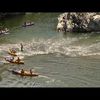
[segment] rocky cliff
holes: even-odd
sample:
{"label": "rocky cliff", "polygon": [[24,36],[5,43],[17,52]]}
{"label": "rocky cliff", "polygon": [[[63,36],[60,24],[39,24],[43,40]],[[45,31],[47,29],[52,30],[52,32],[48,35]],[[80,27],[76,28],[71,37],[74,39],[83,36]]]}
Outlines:
{"label": "rocky cliff", "polygon": [[72,12],[70,13],[69,11],[68,13],[64,13],[60,15],[59,14],[58,21],[57,29],[58,31],[71,32],[87,32],[100,31],[100,13],[80,13],[76,12],[78,13]]}

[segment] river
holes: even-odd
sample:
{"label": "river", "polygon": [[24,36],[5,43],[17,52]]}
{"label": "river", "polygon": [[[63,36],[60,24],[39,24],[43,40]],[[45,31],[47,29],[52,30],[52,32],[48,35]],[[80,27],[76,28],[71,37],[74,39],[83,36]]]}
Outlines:
{"label": "river", "polygon": [[[67,33],[65,36],[63,33],[59,33],[56,31],[57,21],[57,17],[58,17],[60,13],[26,13],[25,15],[21,15],[14,17],[4,19],[0,21],[0,24],[4,25],[4,26],[9,28],[10,30],[9,34],[5,35],[0,35],[0,83],[0,87],[99,87],[100,85],[100,34],[98,33]],[[17,48],[19,58],[20,57],[21,58],[25,61],[25,65],[7,64],[3,64],[4,57],[9,56],[7,52],[10,48],[14,48],[12,47]],[[37,77],[31,77],[15,75],[8,71],[8,69],[20,69],[22,68],[27,70],[32,69],[36,72],[37,72],[41,74]],[[21,27],[21,26],[24,22],[29,20],[29,21],[34,21],[35,25],[28,27]],[[24,49],[23,53],[20,51],[20,43],[23,43]]]}

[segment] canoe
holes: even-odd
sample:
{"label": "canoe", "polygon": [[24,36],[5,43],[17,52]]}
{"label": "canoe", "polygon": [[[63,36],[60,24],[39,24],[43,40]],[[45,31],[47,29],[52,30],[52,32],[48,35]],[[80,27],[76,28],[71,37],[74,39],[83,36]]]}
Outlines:
{"label": "canoe", "polygon": [[9,50],[8,53],[9,54],[13,56],[17,56],[17,54],[15,53],[11,53]]}
{"label": "canoe", "polygon": [[31,23],[27,23],[22,25],[24,27],[31,26],[35,24],[32,22]]}
{"label": "canoe", "polygon": [[17,75],[26,76],[39,76],[39,74],[38,73],[34,73],[34,71],[31,75],[30,71],[24,71],[24,73],[21,73],[21,70],[12,70],[12,73]]}

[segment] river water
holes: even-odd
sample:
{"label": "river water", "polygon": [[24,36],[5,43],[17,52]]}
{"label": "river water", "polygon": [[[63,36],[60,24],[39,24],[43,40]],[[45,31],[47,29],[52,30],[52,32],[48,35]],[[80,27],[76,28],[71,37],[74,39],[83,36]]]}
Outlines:
{"label": "river water", "polygon": [[[99,87],[100,85],[100,34],[98,33],[67,33],[65,36],[63,33],[59,33],[56,31],[57,19],[60,13],[27,13],[24,15],[20,15],[15,17],[7,18],[3,20],[0,21],[0,24],[4,25],[4,26],[9,28],[10,30],[9,34],[0,36],[0,87]],[[18,53],[18,56],[24,60],[25,61],[25,65],[7,64],[3,64],[2,61],[4,61],[4,57],[9,56],[7,52],[9,48],[13,48],[13,47],[17,49]],[[22,68],[27,70],[32,69],[40,74],[38,77],[30,77],[15,75],[8,71],[8,69],[20,69]],[[29,20],[34,22],[36,24],[33,26],[27,27],[25,28],[20,26],[24,23],[24,22]],[[20,43],[23,43],[24,49],[23,53],[20,51]]]}

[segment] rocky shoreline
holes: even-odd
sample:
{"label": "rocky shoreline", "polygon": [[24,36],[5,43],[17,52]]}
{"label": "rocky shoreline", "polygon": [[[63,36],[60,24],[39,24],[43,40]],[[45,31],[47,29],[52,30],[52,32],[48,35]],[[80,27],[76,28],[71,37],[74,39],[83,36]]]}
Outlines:
{"label": "rocky shoreline", "polygon": [[68,13],[64,13],[60,15],[59,14],[57,28],[58,31],[71,32],[96,32],[100,31],[100,13],[80,13],[76,12],[78,13],[72,12],[70,13],[69,11]]}

